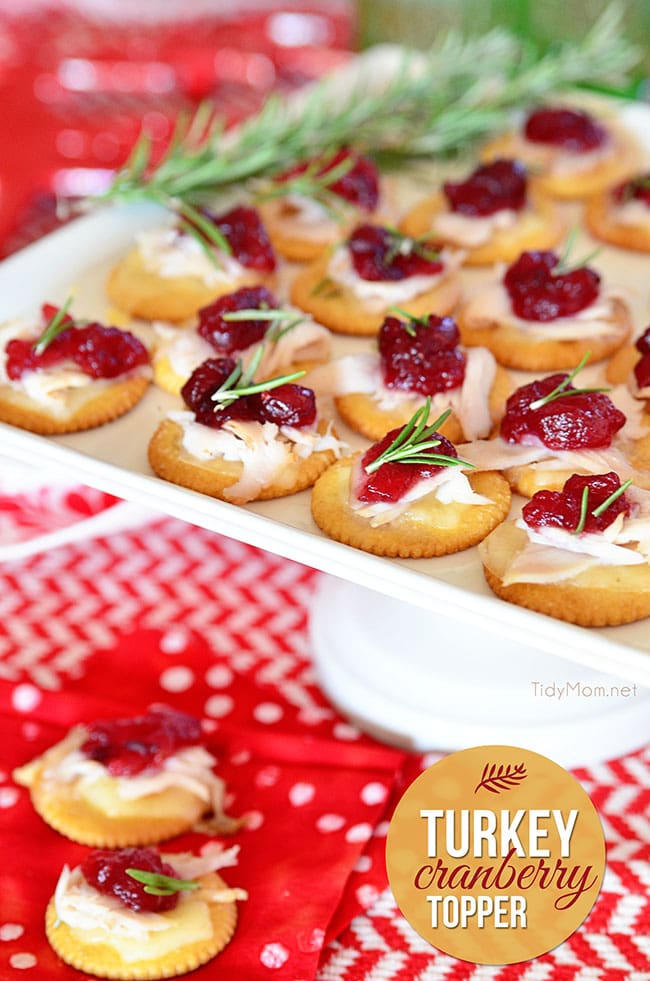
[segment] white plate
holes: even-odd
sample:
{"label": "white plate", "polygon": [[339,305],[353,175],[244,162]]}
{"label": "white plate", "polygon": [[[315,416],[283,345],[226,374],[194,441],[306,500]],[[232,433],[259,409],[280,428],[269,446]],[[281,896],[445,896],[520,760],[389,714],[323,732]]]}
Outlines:
{"label": "white plate", "polygon": [[[471,623],[501,636],[640,683],[650,685],[650,620],[615,628],[583,629],[498,601],[486,587],[475,549],[438,559],[420,560],[394,560],[375,557],[325,538],[311,519],[308,492],[282,499],[240,507],[218,501],[155,478],[147,463],[146,445],[158,421],[178,400],[152,386],[141,403],[128,415],[108,425],[89,432],[58,437],[42,437],[0,424],[0,451],[20,462],[62,466],[86,483],[116,495],[298,561],[424,608],[439,608],[462,623]],[[135,229],[158,224],[161,212],[153,206],[108,209],[81,218],[0,264],[0,322],[11,316],[35,312],[41,301],[62,302],[72,286],[77,289],[75,311],[81,316],[105,318],[108,310],[103,285],[108,268],[129,246]],[[599,263],[617,281],[627,285],[638,331],[650,320],[648,257],[605,248]],[[638,132],[650,132],[650,109],[634,104],[622,113]],[[335,342],[338,354],[361,348],[370,342],[342,337]],[[469,291],[490,277],[489,271],[463,271]],[[355,448],[364,442],[337,426]],[[585,236],[577,248],[587,250],[591,244]],[[411,187],[405,198],[412,199],[418,191]]]}

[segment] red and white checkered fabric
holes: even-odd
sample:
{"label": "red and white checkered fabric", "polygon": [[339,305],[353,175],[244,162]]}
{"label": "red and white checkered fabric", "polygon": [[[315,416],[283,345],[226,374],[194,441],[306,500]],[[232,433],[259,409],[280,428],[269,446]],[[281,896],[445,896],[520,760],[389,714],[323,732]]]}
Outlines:
{"label": "red and white checkered fabric", "polygon": [[[0,814],[10,851],[24,857],[25,869],[51,876],[69,845],[34,817],[25,794],[11,783],[10,768],[42,748],[57,730],[79,719],[137,707],[157,698],[192,710],[211,720],[238,807],[274,828],[281,841],[300,851],[302,835],[311,855],[316,840],[327,861],[295,863],[293,889],[303,892],[285,936],[278,938],[264,921],[243,916],[229,957],[203,970],[206,977],[316,979],[320,981],[465,981],[601,981],[650,981],[650,750],[577,773],[601,814],[608,843],[608,870],[601,896],[584,926],[562,946],[531,963],[499,968],[473,966],[438,953],[407,925],[386,888],[383,854],[387,795],[396,777],[396,795],[432,760],[385,751],[341,719],[324,698],[312,673],[306,633],[309,600],[318,577],[312,570],[175,520],[161,518],[142,529],[70,546],[0,567],[0,711],[2,715]],[[42,939],[40,902],[52,889],[27,873],[20,889],[35,900],[12,915],[0,891],[0,978],[9,980],[29,966],[40,980],[80,976],[53,959]],[[254,881],[274,870],[279,857],[251,833],[242,844],[241,876],[254,897]],[[309,812],[319,835],[303,821],[287,826],[287,797],[301,818]],[[314,811],[321,787],[328,786],[328,808]],[[252,767],[246,780],[237,777],[236,767]],[[259,753],[259,766],[241,753]]]}

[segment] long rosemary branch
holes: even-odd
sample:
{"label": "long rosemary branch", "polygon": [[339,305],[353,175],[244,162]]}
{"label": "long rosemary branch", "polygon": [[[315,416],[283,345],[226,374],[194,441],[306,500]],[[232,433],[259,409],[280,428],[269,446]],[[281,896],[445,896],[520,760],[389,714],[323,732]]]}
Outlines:
{"label": "long rosemary branch", "polygon": [[452,33],[424,55],[406,53],[388,82],[380,84],[368,72],[344,92],[335,79],[316,84],[299,104],[289,104],[275,95],[268,99],[261,111],[232,133],[224,135],[222,124],[210,107],[202,106],[194,118],[183,118],[162,160],[153,167],[150,138],[143,133],[125,166],[100,200],[154,199],[159,201],[198,202],[208,195],[255,177],[270,175],[315,154],[351,144],[360,152],[404,158],[443,153],[457,149],[505,124],[510,109],[538,100],[572,84],[621,81],[638,59],[638,51],[620,36],[621,7],[613,3],[580,42],[561,45],[541,58],[499,28],[478,39],[465,40]]}

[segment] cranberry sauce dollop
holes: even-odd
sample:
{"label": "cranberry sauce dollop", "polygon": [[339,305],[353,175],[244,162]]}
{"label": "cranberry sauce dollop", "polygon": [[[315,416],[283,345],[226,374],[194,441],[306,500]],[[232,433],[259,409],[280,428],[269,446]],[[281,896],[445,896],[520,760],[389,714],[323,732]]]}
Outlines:
{"label": "cranberry sauce dollop", "polygon": [[[327,191],[336,195],[361,210],[368,212],[374,211],[379,201],[379,181],[377,168],[369,158],[357,154],[349,148],[342,148],[332,156],[322,157],[322,162],[315,171],[314,177],[322,177],[346,161],[350,161],[349,169],[341,176],[327,185]],[[277,180],[282,182],[303,174],[308,168],[312,168],[317,161],[312,160],[298,165],[284,172]]]}
{"label": "cranberry sauce dollop", "polygon": [[245,349],[262,340],[269,326],[269,321],[262,320],[231,321],[224,319],[224,314],[251,309],[277,309],[278,305],[274,295],[264,287],[244,287],[233,293],[221,297],[199,310],[198,333],[213,346],[219,354],[228,355]]}
{"label": "cranberry sauce dollop", "polygon": [[547,322],[577,314],[595,301],[599,293],[600,275],[588,267],[577,268],[567,272],[554,274],[553,270],[560,260],[557,254],[550,251],[526,251],[506,271],[503,282],[515,314],[522,319],[540,322]]}
{"label": "cranberry sauce dollop", "polygon": [[269,273],[275,270],[277,262],[267,231],[257,211],[253,208],[246,206],[237,206],[220,215],[215,215],[206,211],[203,215],[213,223],[229,243],[234,258],[247,268]]}
{"label": "cranberry sauce dollop", "polygon": [[466,356],[458,347],[460,337],[456,322],[450,317],[442,317],[432,314],[425,318],[405,322],[393,316],[386,317],[380,330],[378,343],[384,382],[387,387],[427,395],[460,387],[464,381]]}
{"label": "cranberry sauce dollop", "polygon": [[181,749],[198,744],[201,740],[201,727],[198,720],[181,712],[168,708],[155,708],[142,715],[128,719],[120,719],[95,722],[86,726],[87,736],[80,750],[88,758],[103,764],[113,776],[134,776],[145,770],[159,769],[166,759]]}
{"label": "cranberry sauce dollop", "polygon": [[[132,334],[114,327],[107,327],[95,322],[77,328],[73,319],[66,314],[62,322],[69,325],[52,340],[41,354],[36,353],[35,348],[38,338],[27,340],[15,338],[6,345],[6,373],[11,380],[19,380],[23,373],[53,367],[65,361],[71,361],[85,374],[94,379],[111,379],[149,363],[149,354],[141,341]],[[46,303],[42,308],[42,324],[44,329],[57,312],[57,308]]]}
{"label": "cranberry sauce dollop", "polygon": [[[570,376],[564,373],[558,373],[520,387],[506,401],[506,412],[501,422],[500,433],[505,442],[522,444],[534,442],[531,437],[538,439],[551,450],[576,450],[608,447],[616,433],[624,426],[626,419],[604,392],[591,392],[563,395],[538,408],[532,408],[531,404],[549,394]],[[577,391],[572,384],[567,384],[566,391]]]}
{"label": "cranberry sauce dollop", "polygon": [[612,193],[614,199],[616,203],[621,205],[633,200],[639,201],[650,209],[650,171],[645,173],[619,184]]}
{"label": "cranberry sauce dollop", "polygon": [[606,474],[582,476],[574,474],[565,483],[562,492],[544,490],[538,491],[523,507],[522,516],[525,523],[532,528],[555,527],[574,532],[579,526],[584,488],[588,487],[587,510],[583,531],[587,533],[596,533],[604,531],[614,521],[619,513],[630,513],[630,506],[624,493],[614,500],[609,507],[598,516],[594,516],[592,512],[608,499],[621,485],[619,476],[613,471]]}
{"label": "cranberry sauce dollop", "polygon": [[583,153],[597,149],[607,142],[608,135],[606,130],[586,112],[562,107],[542,107],[531,112],[527,117],[524,128],[525,138],[530,141],[560,147],[572,153]]}
{"label": "cranberry sauce dollop", "polygon": [[186,404],[195,414],[197,422],[215,429],[220,427],[228,420],[267,422],[294,427],[312,426],[316,419],[316,399],[312,390],[296,384],[288,383],[257,394],[239,397],[228,406],[219,409],[211,397],[221,386],[236,367],[236,361],[230,358],[207,359],[197,367],[181,390],[181,394]]}
{"label": "cranberry sauce dollop", "polygon": [[373,281],[398,281],[415,275],[435,275],[443,270],[443,263],[437,258],[433,258],[433,254],[437,254],[437,245],[433,242],[419,242],[383,227],[365,224],[356,228],[347,242],[355,272],[363,279]]}
{"label": "cranberry sauce dollop", "polygon": [[637,340],[635,344],[636,349],[640,352],[641,358],[634,367],[634,372],[637,383],[640,388],[650,387],[650,325],[641,336]]}
{"label": "cranberry sauce dollop", "polygon": [[138,881],[127,874],[126,869],[135,869],[176,878],[178,877],[174,869],[167,863],[163,862],[159,854],[153,848],[134,847],[117,850],[95,849],[90,852],[80,867],[86,882],[102,894],[115,897],[128,908],[136,912],[161,913],[175,908],[179,900],[179,893],[175,892],[169,895],[157,896],[145,892],[145,884]]}
{"label": "cranberry sauce dollop", "polygon": [[443,185],[443,191],[451,211],[474,217],[485,217],[505,209],[520,210],[525,206],[527,184],[525,167],[516,160],[499,159],[491,163],[480,166],[463,182],[448,182]]}
{"label": "cranberry sauce dollop", "polygon": [[[433,477],[444,468],[435,462],[428,464],[420,463],[390,462],[382,464],[377,470],[370,474],[365,473],[365,468],[390,446],[403,429],[397,428],[388,433],[383,439],[369,448],[361,458],[360,480],[355,487],[355,496],[364,503],[396,503],[420,480]],[[424,455],[442,455],[457,457],[456,447],[440,433],[435,433],[429,438],[440,441],[435,448],[423,451]]]}

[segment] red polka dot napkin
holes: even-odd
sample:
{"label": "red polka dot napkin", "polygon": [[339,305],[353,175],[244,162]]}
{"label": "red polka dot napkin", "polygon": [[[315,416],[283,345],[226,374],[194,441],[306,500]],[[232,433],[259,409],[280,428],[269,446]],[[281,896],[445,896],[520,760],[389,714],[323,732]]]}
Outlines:
{"label": "red polka dot napkin", "polygon": [[[217,961],[193,975],[229,979],[316,979],[320,981],[511,981],[650,981],[650,751],[578,773],[601,813],[609,847],[607,879],[599,901],[581,930],[560,947],[532,963],[504,968],[477,967],[442,955],[415,934],[398,912],[386,885],[383,852],[391,801],[434,757],[406,757],[365,737],[338,715],[322,694],[312,672],[306,636],[307,609],[317,575],[309,569],[173,520],[159,520],[139,530],[68,546],[0,567],[0,826],[3,874],[0,895],[0,980],[13,981],[23,973],[45,981],[82,976],[58,962],[43,939],[42,912],[62,863],[77,861],[86,851],[47,829],[34,813],[25,791],[12,783],[9,771],[60,737],[72,722],[139,710],[150,701],[163,701],[201,715],[208,725],[207,741],[228,784],[230,813],[248,815],[248,826],[232,839],[241,845],[239,865],[225,872],[228,881],[249,891],[234,939]],[[172,842],[170,848],[202,847],[208,839],[194,834]]]}

